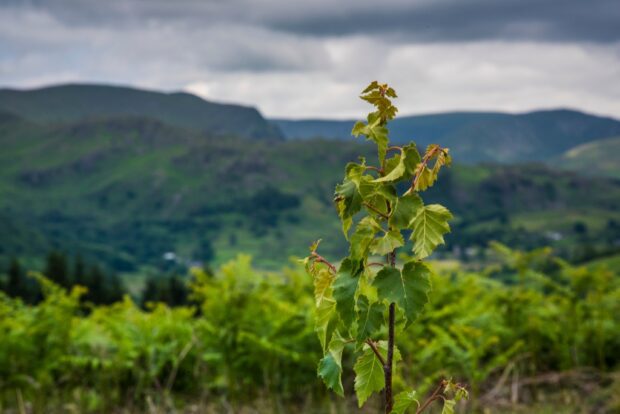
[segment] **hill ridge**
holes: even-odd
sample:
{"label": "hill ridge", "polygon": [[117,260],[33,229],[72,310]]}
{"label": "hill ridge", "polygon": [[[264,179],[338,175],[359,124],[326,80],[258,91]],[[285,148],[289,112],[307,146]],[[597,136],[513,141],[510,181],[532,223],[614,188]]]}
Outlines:
{"label": "hill ridge", "polygon": [[[390,124],[390,131],[393,142],[403,143],[413,139],[422,147],[434,142],[440,142],[452,150],[455,158],[463,162],[499,162],[503,163],[529,161],[542,161],[560,154],[571,147],[607,136],[620,135],[620,120],[609,117],[589,114],[578,110],[562,108],[516,113],[462,111],[421,115],[399,116]],[[317,137],[332,139],[352,139],[350,133],[354,120],[340,120],[334,121],[317,119],[299,120],[273,119],[272,121],[280,127],[287,139],[307,139]]]}
{"label": "hill ridge", "polygon": [[71,122],[94,116],[112,116],[135,115],[153,118],[171,125],[219,135],[236,135],[247,138],[268,139],[281,139],[282,135],[278,128],[265,119],[255,107],[209,101],[195,95],[183,91],[163,92],[142,89],[126,86],[70,83],[31,89],[18,89],[4,88],[0,89],[0,111],[8,111],[28,120],[45,123]]}

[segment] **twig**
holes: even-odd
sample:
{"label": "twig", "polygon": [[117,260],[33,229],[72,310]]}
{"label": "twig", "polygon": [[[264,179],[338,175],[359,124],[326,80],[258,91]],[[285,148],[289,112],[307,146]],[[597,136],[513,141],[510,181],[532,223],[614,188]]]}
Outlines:
{"label": "twig", "polygon": [[419,178],[431,159],[440,148],[441,147],[435,147],[432,151],[428,152],[423,158],[421,162],[416,169],[416,173],[414,179],[413,179],[411,188],[414,189],[418,186],[417,185]]}
{"label": "twig", "polygon": [[373,166],[365,166],[366,170],[372,170],[377,172],[381,175],[385,174],[384,173],[384,170],[381,168],[380,168]]}
{"label": "twig", "polygon": [[310,255],[314,258],[315,262],[323,263],[327,265],[330,269],[332,272],[337,273],[337,268],[323,257],[314,251]]}
{"label": "twig", "polygon": [[191,350],[194,345],[196,338],[192,336],[192,338],[181,351],[177,360],[173,367],[173,368],[169,376],[167,381],[166,388],[167,392],[170,392],[175,381],[179,366]]}
{"label": "twig", "polygon": [[421,405],[419,407],[416,412],[416,414],[420,414],[421,413],[433,402],[439,398],[444,398],[441,394],[442,390],[445,386],[446,381],[442,380],[438,386],[427,400]]}
{"label": "twig", "polygon": [[363,205],[381,216],[386,219],[390,218],[389,217],[389,216],[382,212],[372,205],[366,202],[364,202]]}
{"label": "twig", "polygon": [[[388,329],[388,339],[387,358],[384,365],[385,389],[386,411],[385,409],[386,414],[390,414],[393,408],[392,384],[393,372],[392,374],[395,336],[394,330],[395,324],[395,303],[393,302],[389,304]],[[392,266],[394,266],[395,251],[391,252],[392,260]]]}
{"label": "twig", "polygon": [[373,339],[367,339],[366,342],[375,354],[379,360],[383,367],[386,363],[385,360],[380,353],[374,341],[371,340]]}

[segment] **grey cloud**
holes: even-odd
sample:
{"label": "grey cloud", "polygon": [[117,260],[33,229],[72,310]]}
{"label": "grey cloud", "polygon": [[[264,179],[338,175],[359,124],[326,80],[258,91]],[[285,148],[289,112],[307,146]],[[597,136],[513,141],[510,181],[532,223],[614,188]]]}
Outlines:
{"label": "grey cloud", "polygon": [[158,0],[138,1],[116,0],[5,0],[5,7],[43,9],[71,25],[126,25],[173,22],[205,26],[229,22],[267,28],[309,36],[362,35],[384,36],[405,42],[448,42],[495,39],[556,41],[613,42],[620,40],[620,2],[616,0],[427,0],[406,1],[402,0],[339,0],[292,1],[288,0],[186,0],[180,1]]}
{"label": "grey cloud", "polygon": [[121,67],[128,72],[136,71],[135,67],[123,66],[130,62],[138,63],[142,66],[160,62],[163,67],[183,67],[206,71],[248,71],[252,72],[309,70],[328,67],[330,63],[328,54],[320,42],[294,35],[286,36],[265,28],[228,22],[220,22],[202,25],[191,25],[178,21],[155,22],[143,21],[137,24],[120,27],[103,24],[72,24],[48,10],[28,8],[8,8],[0,12],[0,62],[13,61],[17,62],[33,56],[46,56],[52,61],[70,65],[73,59],[83,68],[98,69],[90,67],[91,63],[113,67]]}
{"label": "grey cloud", "polygon": [[332,12],[307,16],[293,16],[283,20],[272,20],[273,26],[282,30],[299,32],[322,36],[354,34],[383,34],[411,42],[445,41],[452,42],[495,39],[519,40],[613,42],[620,40],[620,3],[616,0],[565,0],[561,1],[539,0],[480,0],[466,1],[458,0],[440,1],[426,3],[409,2],[386,7],[382,4],[375,8],[352,7],[345,13]]}

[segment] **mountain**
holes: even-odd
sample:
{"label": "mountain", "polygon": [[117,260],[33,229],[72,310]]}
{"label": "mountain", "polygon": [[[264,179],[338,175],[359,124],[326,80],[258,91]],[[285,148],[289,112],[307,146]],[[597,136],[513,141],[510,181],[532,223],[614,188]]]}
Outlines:
{"label": "mountain", "polygon": [[74,122],[86,119],[126,116],[135,116],[148,117],[173,126],[221,135],[235,135],[251,138],[281,138],[281,134],[277,127],[266,121],[255,108],[210,102],[188,93],[163,93],[115,86],[69,84],[30,90],[0,89],[0,111],[8,112],[32,121],[44,123],[61,123]]}
{"label": "mountain", "polygon": [[[512,114],[492,112],[461,112],[414,116],[399,116],[390,125],[390,135],[393,142],[401,143],[413,140],[423,147],[431,143],[439,143],[450,148],[457,162],[494,162],[505,163],[525,161],[543,161],[561,154],[572,147],[598,139],[620,134],[620,121],[610,118],[596,116],[572,110],[550,110],[518,114]],[[356,120],[337,121],[321,120],[289,120],[277,119],[272,122],[278,125],[288,139],[306,139],[314,137],[322,137],[332,139],[350,139],[350,129]]]}
{"label": "mountain", "polygon": [[[33,260],[54,248],[102,262],[118,271],[133,273],[160,266],[166,253],[172,252],[185,263],[211,258],[218,264],[241,252],[250,252],[261,267],[279,267],[287,257],[304,255],[310,242],[322,237],[322,251],[331,258],[346,254],[346,246],[332,201],[333,187],[342,177],[344,164],[363,154],[370,162],[377,157],[371,146],[354,141],[312,140],[269,141],[236,137],[222,137],[195,130],[176,127],[159,120],[138,116],[87,119],[59,124],[42,124],[4,113],[0,121],[0,259],[14,255]],[[431,189],[424,200],[446,204],[456,215],[447,251],[470,251],[461,247],[484,246],[489,240],[499,240],[517,247],[528,248],[554,243],[559,249],[569,249],[576,243],[601,243],[619,239],[620,207],[620,181],[556,171],[541,165],[498,166],[494,165],[455,166],[442,175],[438,187]]]}
{"label": "mountain", "polygon": [[620,136],[593,141],[574,147],[550,162],[551,165],[562,169],[573,171],[577,171],[583,174],[605,176],[612,177],[620,179],[620,163],[618,159],[620,155]]}

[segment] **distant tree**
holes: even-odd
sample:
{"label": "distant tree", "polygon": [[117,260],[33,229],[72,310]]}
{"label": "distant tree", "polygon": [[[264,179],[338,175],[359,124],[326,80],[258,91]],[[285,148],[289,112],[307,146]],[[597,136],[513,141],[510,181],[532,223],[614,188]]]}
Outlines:
{"label": "distant tree", "polygon": [[588,228],[586,224],[586,223],[579,221],[574,223],[573,229],[575,233],[582,236],[587,234],[588,232]]}
{"label": "distant tree", "polygon": [[209,239],[203,238],[199,243],[199,245],[194,254],[196,258],[204,263],[208,263],[214,259],[215,253],[212,244]]}
{"label": "distant tree", "polygon": [[114,303],[120,301],[125,293],[125,290],[121,281],[119,277],[115,274],[112,274],[107,278],[106,289],[107,287],[105,297],[103,303],[108,304]]}
{"label": "distant tree", "polygon": [[85,265],[81,255],[79,253],[75,258],[73,270],[72,280],[73,284],[75,284],[83,286],[87,286],[88,284]]}
{"label": "distant tree", "polygon": [[155,302],[159,301],[159,289],[158,284],[156,278],[151,277],[147,279],[144,289],[142,293],[142,306],[145,307],[148,302]]}
{"label": "distant tree", "polygon": [[188,292],[187,287],[183,279],[176,275],[172,275],[168,280],[168,299],[167,303],[171,306],[181,306],[187,304],[187,300]]}
{"label": "distant tree", "polygon": [[93,265],[90,270],[87,284],[88,292],[86,298],[90,301],[96,304],[104,303],[106,298],[105,277],[101,269],[98,265]]}
{"label": "distant tree", "polygon": [[8,295],[12,297],[22,297],[23,299],[26,289],[26,284],[24,283],[22,271],[19,261],[15,258],[11,258],[11,259],[8,271],[8,278],[5,290]]}
{"label": "distant tree", "polygon": [[71,286],[66,256],[62,252],[53,251],[48,254],[44,271],[44,275],[54,282],[63,287],[67,288]]}
{"label": "distant tree", "polygon": [[165,278],[156,278],[152,277],[147,280],[145,287],[142,293],[142,304],[144,308],[148,302],[162,302],[167,304],[172,307],[177,306],[182,306],[188,304],[188,289],[184,279],[177,275],[173,275]]}

